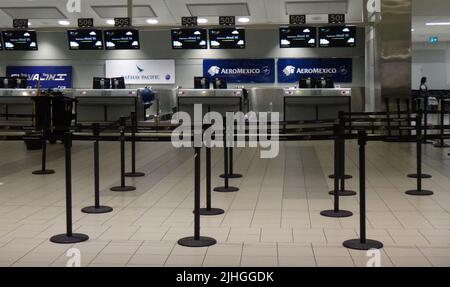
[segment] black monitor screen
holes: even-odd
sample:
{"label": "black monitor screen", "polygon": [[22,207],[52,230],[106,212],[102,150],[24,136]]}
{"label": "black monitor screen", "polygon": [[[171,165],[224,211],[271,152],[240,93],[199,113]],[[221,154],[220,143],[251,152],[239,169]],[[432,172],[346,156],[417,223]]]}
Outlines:
{"label": "black monitor screen", "polygon": [[227,89],[227,81],[223,78],[213,78],[212,80],[213,84],[213,88],[216,89]]}
{"label": "black monitor screen", "polygon": [[69,49],[72,50],[103,50],[103,38],[102,31],[98,30],[67,30],[68,35]]}
{"label": "black monitor screen", "polygon": [[209,78],[203,77],[195,77],[194,80],[194,88],[197,89],[209,89],[210,87],[210,83]]}
{"label": "black monitor screen", "polygon": [[37,36],[35,31],[24,31],[15,30],[13,31],[3,31],[2,33],[3,37],[4,49],[10,51],[21,51],[34,50],[38,50]]}
{"label": "black monitor screen", "polygon": [[3,42],[1,34],[0,35],[0,50],[3,50]]}
{"label": "black monitor screen", "polygon": [[210,49],[245,49],[245,29],[235,28],[222,28],[218,29],[210,29],[209,33]]}
{"label": "black monitor screen", "polygon": [[108,30],[104,31],[105,46],[107,50],[117,50],[136,49],[140,49],[139,35],[139,31],[134,29],[121,29],[119,30]]}
{"label": "black monitor screen", "polygon": [[99,77],[95,77],[93,80],[93,89],[110,89],[111,87],[111,79],[107,78]]}
{"label": "black monitor screen", "polygon": [[292,26],[287,27],[280,27],[279,33],[280,37],[280,48],[313,48],[317,46],[317,42],[316,37],[317,31],[316,27],[308,27]]}
{"label": "black monitor screen", "polygon": [[171,33],[172,37],[172,49],[207,49],[207,33],[205,29],[172,29]]}
{"label": "black monitor screen", "polygon": [[111,88],[114,89],[125,89],[125,81],[124,77],[120,77],[116,78],[112,78],[111,81]]}
{"label": "black monitor screen", "polygon": [[319,27],[319,47],[356,47],[356,26],[329,26],[327,27]]}

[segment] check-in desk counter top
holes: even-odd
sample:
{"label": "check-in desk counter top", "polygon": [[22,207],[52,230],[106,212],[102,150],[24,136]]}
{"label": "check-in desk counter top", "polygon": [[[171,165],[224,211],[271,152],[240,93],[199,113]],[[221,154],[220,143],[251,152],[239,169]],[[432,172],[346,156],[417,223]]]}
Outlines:
{"label": "check-in desk counter top", "polygon": [[192,117],[194,114],[194,104],[201,104],[203,115],[209,111],[219,113],[223,116],[225,116],[227,112],[236,112],[243,111],[243,89],[226,89],[222,90],[202,89],[178,89],[177,104],[178,111],[183,111],[188,113]]}
{"label": "check-in desk counter top", "polygon": [[12,121],[16,122],[32,121],[33,106],[33,102],[32,98],[37,95],[37,89],[0,89],[0,119],[5,121],[12,122]]}
{"label": "check-in desk counter top", "polygon": [[76,100],[75,105],[76,123],[97,122],[115,122],[122,116],[129,117],[133,111],[137,114],[138,119],[143,117],[143,108],[141,112],[138,108],[140,102],[137,91],[136,89],[122,89],[118,90],[106,89],[75,89],[71,90],[67,90],[67,94],[70,94]]}

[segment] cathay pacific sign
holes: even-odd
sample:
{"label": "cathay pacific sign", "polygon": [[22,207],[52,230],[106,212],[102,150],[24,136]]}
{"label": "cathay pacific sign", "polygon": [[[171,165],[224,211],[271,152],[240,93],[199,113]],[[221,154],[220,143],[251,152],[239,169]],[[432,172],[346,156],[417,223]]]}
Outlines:
{"label": "cathay pacific sign", "polygon": [[293,83],[298,82],[301,77],[309,77],[314,78],[328,76],[332,77],[336,83],[352,83],[352,59],[348,58],[340,58],[336,59],[332,58],[323,58],[313,59],[307,58],[309,59],[278,59],[278,82],[283,83]]}
{"label": "cathay pacific sign", "polygon": [[215,78],[213,77],[225,78],[230,83],[275,83],[275,61],[272,59],[226,59],[224,60],[203,60],[203,73],[205,77]]}
{"label": "cathay pacific sign", "polygon": [[126,84],[175,84],[175,60],[110,60],[106,62],[106,77],[124,77]]}

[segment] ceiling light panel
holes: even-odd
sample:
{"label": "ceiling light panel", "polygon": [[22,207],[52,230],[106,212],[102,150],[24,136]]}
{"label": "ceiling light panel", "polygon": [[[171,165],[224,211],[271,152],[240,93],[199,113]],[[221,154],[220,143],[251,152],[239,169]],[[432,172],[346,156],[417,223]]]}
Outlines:
{"label": "ceiling light panel", "polygon": [[348,10],[348,0],[326,1],[309,0],[307,1],[294,1],[285,3],[286,11],[286,15],[304,14],[308,15],[315,14],[347,14]]}
{"label": "ceiling light panel", "polygon": [[0,7],[0,11],[1,10],[12,18],[15,19],[66,19],[67,17],[56,7]]}
{"label": "ceiling light panel", "polygon": [[[123,5],[119,5],[117,6],[92,6],[92,9],[98,14],[100,18],[108,18],[123,17],[127,17],[128,13],[127,6]],[[134,5],[133,8],[133,18],[152,18],[157,16],[151,6],[147,5]]]}
{"label": "ceiling light panel", "polygon": [[216,4],[186,4],[187,8],[192,16],[202,17],[201,16],[209,17],[207,16],[250,16],[249,8],[247,3],[220,3]]}

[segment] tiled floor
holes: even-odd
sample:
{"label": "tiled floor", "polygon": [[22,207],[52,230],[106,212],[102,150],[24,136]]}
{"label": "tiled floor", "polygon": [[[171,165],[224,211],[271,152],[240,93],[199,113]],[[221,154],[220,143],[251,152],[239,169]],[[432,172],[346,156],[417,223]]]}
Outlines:
{"label": "tiled floor", "polygon": [[[147,177],[126,180],[137,187],[137,191],[122,193],[111,192],[108,188],[119,183],[118,143],[101,143],[101,202],[114,208],[114,212],[101,215],[88,215],[80,212],[80,208],[93,204],[92,145],[86,142],[75,142],[73,153],[73,209],[74,231],[89,234],[89,242],[67,246],[48,242],[51,236],[65,231],[65,192],[63,148],[59,145],[49,145],[48,167],[57,170],[56,175],[42,176],[31,175],[31,171],[39,168],[40,151],[26,151],[21,142],[0,142],[0,262],[0,266],[65,266],[70,258],[65,255],[68,249],[75,247],[81,251],[82,266],[365,266],[371,257],[364,252],[350,251],[341,246],[343,241],[357,237],[359,233],[359,210],[358,197],[341,198],[341,207],[353,211],[354,217],[339,219],[322,217],[319,211],[332,208],[332,197],[327,194],[333,183],[327,176],[332,172],[333,145],[327,142],[301,143],[282,143],[279,157],[275,159],[260,159],[258,149],[237,149],[235,156],[235,170],[245,175],[242,179],[230,181],[241,190],[236,193],[213,193],[213,205],[227,210],[224,215],[213,217],[202,217],[202,235],[211,236],[218,240],[218,245],[207,248],[194,249],[177,246],[176,240],[193,234],[193,152],[187,148],[178,150],[165,143],[138,143],[138,169],[147,173]],[[413,197],[405,195],[404,191],[415,187],[415,181],[404,176],[415,169],[415,145],[392,143],[369,143],[367,154],[367,233],[370,238],[382,241],[386,245],[381,254],[381,266],[450,266],[450,161],[447,150],[425,146],[424,170],[433,175],[433,179],[424,181],[424,187],[436,193],[430,197]],[[347,182],[349,188],[358,189],[358,156],[356,142],[348,142],[347,171],[355,177]],[[221,151],[213,151],[213,187],[223,184],[219,178],[223,164]],[[202,182],[202,197],[205,182],[203,173]]]}

